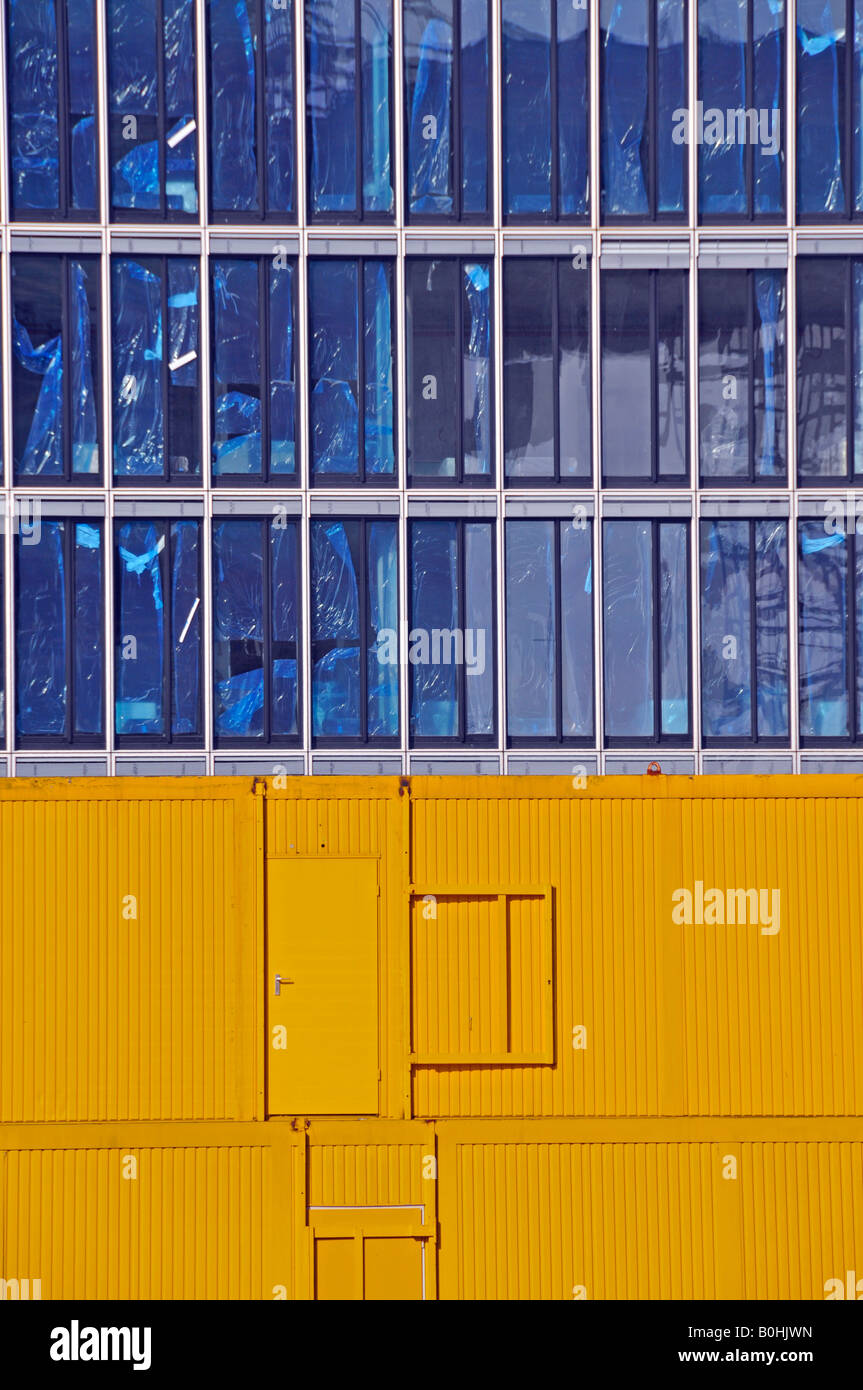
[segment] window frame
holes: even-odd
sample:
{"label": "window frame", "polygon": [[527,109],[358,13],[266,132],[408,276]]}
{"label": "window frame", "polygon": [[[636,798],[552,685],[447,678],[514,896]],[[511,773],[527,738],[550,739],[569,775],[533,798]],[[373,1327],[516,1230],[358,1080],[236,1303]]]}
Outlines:
{"label": "window frame", "polygon": [[[510,525],[533,521],[554,525],[554,538],[553,575],[555,614],[554,637],[554,719],[556,732],[552,735],[514,735],[509,732],[510,701],[507,690],[506,747],[511,749],[596,748],[597,714],[596,685],[596,638],[597,628],[594,597],[592,592],[590,606],[590,647],[592,660],[591,681],[591,715],[592,731],[589,735],[567,736],[562,733],[563,709],[563,643],[562,528],[573,524],[573,518],[538,516],[526,517],[506,517],[504,525],[504,634],[508,652],[510,609],[508,581],[509,577],[507,529]],[[595,537],[595,522],[593,516],[585,518],[585,529],[589,535],[591,574],[595,573],[596,554]]]}
{"label": "window frame", "polygon": [[[603,490],[634,490],[651,487],[657,487],[675,490],[690,489],[693,463],[691,442],[692,378],[690,345],[691,271],[683,269],[650,267],[601,269],[599,315],[600,433],[599,487]],[[649,473],[629,475],[607,474],[605,466],[605,398],[604,394],[605,290],[607,275],[632,277],[637,274],[648,274],[648,316],[646,328],[650,360],[651,422],[650,455],[651,465]],[[658,360],[659,276],[678,276],[684,291],[682,351],[684,366],[684,394],[685,414],[684,427],[685,471],[678,475],[659,473],[659,381]]]}
{"label": "window frame", "polygon": [[[801,749],[845,749],[863,746],[863,712],[858,709],[861,698],[858,692],[858,672],[863,655],[857,635],[858,599],[857,588],[858,534],[856,517],[846,519],[842,532],[846,545],[846,557],[847,563],[845,579],[847,601],[845,618],[844,647],[846,666],[845,690],[848,701],[848,722],[851,732],[848,736],[818,735],[805,735],[802,731],[802,718],[799,718],[798,744]],[[803,606],[798,595],[795,638],[797,645],[797,689],[796,693],[798,716],[802,713],[803,697],[802,668]],[[800,514],[797,519],[795,541],[797,565],[801,567],[803,558],[802,551],[803,526],[818,521],[818,516]],[[863,615],[863,596],[859,601],[860,610]]]}
{"label": "window frame", "polygon": [[[657,226],[684,227],[688,225],[690,188],[688,146],[682,145],[683,193],[683,212],[661,212],[657,211],[658,191],[658,150],[657,137],[659,80],[658,76],[657,7],[653,0],[646,0],[648,31],[647,61],[648,93],[645,127],[649,152],[647,186],[649,209],[647,214],[607,214],[603,208],[605,188],[603,178],[602,137],[600,132],[600,151],[598,163],[598,194],[600,223],[607,227]],[[598,92],[601,123],[605,104],[605,70],[602,15],[601,7],[597,5],[597,26],[599,53],[599,71]],[[684,107],[689,111],[690,82],[688,36],[689,0],[681,0],[683,8]]]}
{"label": "window frame", "polygon": [[207,125],[206,148],[208,183],[207,210],[209,222],[214,225],[274,224],[295,227],[298,221],[298,92],[296,52],[296,12],[292,0],[288,0],[286,11],[291,21],[291,87],[293,99],[293,137],[291,143],[293,206],[290,210],[272,209],[268,206],[267,181],[269,143],[266,102],[267,60],[265,6],[268,0],[251,0],[257,21],[258,45],[254,53],[255,67],[254,83],[255,101],[255,148],[257,156],[257,207],[237,210],[214,208],[210,171],[213,165],[212,68],[211,3],[206,0],[204,7],[205,41],[205,70]]}
{"label": "window frame", "polygon": [[[397,312],[399,266],[396,257],[362,253],[358,255],[308,255],[306,265],[307,299],[306,329],[307,341],[307,373],[305,406],[308,422],[308,485],[310,489],[341,487],[361,488],[376,487],[393,489],[399,487],[399,461],[400,451],[399,428]],[[332,472],[326,474],[315,469],[312,445],[313,428],[311,402],[313,387],[312,365],[313,332],[311,263],[357,265],[357,367],[358,435],[359,453],[357,474],[353,475]],[[390,295],[390,348],[392,367],[393,468],[390,474],[366,472],[365,394],[366,368],[364,347],[365,335],[365,293],[364,270],[367,263],[382,263],[388,268]]]}
{"label": "window frame", "polygon": [[[50,524],[63,523],[62,539],[64,570],[64,607],[66,639],[65,662],[66,701],[65,706],[65,732],[61,735],[40,734],[24,736],[18,730],[19,683],[18,640],[20,608],[17,599],[20,589],[20,547],[27,542],[20,531],[14,537],[13,559],[14,577],[14,614],[12,626],[12,642],[14,717],[14,750],[103,749],[107,747],[108,704],[106,685],[108,657],[104,644],[106,596],[106,517],[65,514],[43,518]],[[102,731],[97,734],[74,734],[77,699],[77,680],[75,674],[75,660],[78,643],[77,605],[75,599],[77,564],[76,556],[75,531],[78,525],[87,525],[98,531],[100,538],[101,579],[99,595],[99,629],[102,637],[101,658]]]}
{"label": "window frame", "polygon": [[[110,466],[110,486],[114,489],[190,488],[196,490],[201,489],[204,481],[204,447],[201,380],[202,365],[200,349],[204,325],[201,288],[204,270],[201,255],[184,252],[163,253],[155,251],[114,252],[107,257],[110,294],[112,371],[112,420]],[[116,423],[114,418],[113,401],[116,385],[114,366],[115,319],[113,309],[114,279],[113,266],[122,261],[132,261],[150,270],[158,262],[161,300],[160,307],[163,337],[163,354],[160,366],[160,390],[163,414],[163,431],[165,443],[165,470],[161,475],[151,474],[117,475],[115,464]],[[170,464],[170,418],[169,405],[170,371],[168,360],[168,345],[170,338],[168,271],[170,262],[187,259],[197,268],[198,299],[197,303],[198,379],[194,417],[197,422],[197,441],[198,469],[196,473],[173,473]]]}
{"label": "window frame", "polygon": [[[355,110],[354,133],[355,165],[355,209],[351,212],[319,212],[314,209],[311,184],[312,162],[309,152],[312,148],[309,70],[309,0],[301,0],[303,29],[302,34],[304,63],[303,102],[302,114],[306,154],[304,193],[307,223],[317,226],[347,227],[366,226],[389,227],[395,223],[397,209],[396,170],[397,158],[395,140],[395,105],[398,99],[395,66],[395,5],[400,0],[391,0],[391,30],[389,36],[389,76],[390,104],[388,125],[392,198],[392,212],[366,212],[364,205],[363,118],[362,7],[362,0],[354,0],[354,76]],[[299,193],[294,200],[299,204]]]}
{"label": "window frame", "polygon": [[[166,110],[165,73],[165,27],[164,0],[155,0],[156,48],[157,66],[155,134],[159,173],[159,205],[158,209],[126,208],[115,205],[113,196],[112,123],[115,119],[121,121],[125,118],[112,111],[112,85],[109,0],[105,0],[105,39],[103,79],[106,92],[107,197],[109,222],[120,224],[158,224],[199,226],[201,219],[201,164],[199,142],[201,118],[199,109],[198,77],[199,63],[196,0],[193,0],[191,19],[193,114],[196,129],[190,133],[195,142],[195,165],[194,176],[197,210],[193,213],[167,207],[167,140],[168,118]],[[209,140],[207,140],[207,158],[209,154]]]}
{"label": "window frame", "polygon": [[486,226],[494,222],[494,144],[493,119],[494,17],[492,11],[492,0],[485,0],[488,55],[488,75],[486,95],[486,138],[487,204],[485,212],[464,212],[463,165],[464,128],[462,119],[463,91],[461,34],[462,30],[462,0],[453,0],[453,13],[450,162],[450,174],[453,193],[453,210],[452,214],[423,212],[414,214],[410,208],[410,142],[408,137],[410,108],[407,43],[407,9],[413,3],[421,4],[421,0],[402,0],[402,102],[403,106],[402,169],[404,184],[404,225],[413,227]]}
{"label": "window frame", "polygon": [[[461,487],[494,489],[496,485],[496,413],[495,282],[496,260],[494,254],[407,255],[403,264],[405,283],[405,379],[406,387],[404,448],[406,485],[409,490],[424,488],[435,489]],[[453,475],[413,474],[411,463],[412,423],[412,401],[411,376],[414,348],[413,311],[409,273],[411,266],[434,262],[454,263],[457,267],[457,293],[455,343],[458,366],[456,426],[457,453]],[[487,473],[466,473],[464,466],[464,382],[465,292],[464,284],[465,268],[467,264],[481,264],[487,267],[489,275],[489,469]]]}
{"label": "window frame", "polygon": [[[196,735],[174,735],[172,731],[173,719],[173,681],[174,671],[173,648],[173,613],[171,573],[175,542],[171,533],[175,524],[195,524],[198,529],[198,545],[196,570],[199,609],[203,610],[204,520],[200,517],[185,517],[154,513],[144,516],[114,516],[112,537],[114,570],[112,627],[113,639],[114,698],[112,713],[114,746],[119,750],[162,748],[199,749],[205,747],[204,682],[204,655],[205,623],[204,612],[200,611],[201,647],[198,662],[198,693],[197,714],[200,733]],[[120,531],[130,524],[154,525],[161,528],[165,542],[158,557],[160,579],[164,596],[162,702],[166,734],[120,734],[117,728],[117,667],[124,635],[121,630],[122,562],[118,554]]]}
{"label": "window frame", "polygon": [[[375,523],[390,522],[395,530],[397,573],[399,568],[399,518],[395,515],[353,515],[341,513],[311,515],[310,520],[309,543],[309,579],[311,602],[309,646],[311,720],[311,749],[397,749],[401,747],[402,715],[401,690],[397,684],[397,713],[398,731],[396,735],[372,736],[368,735],[368,672],[367,657],[375,645],[369,641],[371,629],[368,562],[368,528]],[[342,649],[353,644],[350,639],[314,639],[315,586],[312,565],[313,545],[312,540],[313,528],[333,523],[344,525],[355,523],[360,526],[360,550],[362,565],[357,577],[358,606],[363,634],[359,639],[360,696],[359,722],[363,732],[358,736],[315,735],[315,698],[314,673],[318,647],[326,644],[327,650]],[[401,633],[397,640],[401,648]]]}
{"label": "window frame", "polygon": [[[71,253],[67,252],[49,253],[42,251],[12,251],[10,255],[10,324],[14,316],[15,300],[13,272],[16,260],[35,261],[42,255],[48,265],[59,264],[61,277],[60,313],[62,352],[62,425],[63,471],[60,475],[19,473],[15,461],[14,428],[15,400],[13,394],[11,402],[13,439],[10,463],[14,487],[35,489],[48,488],[104,488],[105,460],[105,445],[103,421],[103,387],[102,374],[104,363],[102,324],[102,258],[98,252]],[[93,387],[99,466],[95,473],[73,473],[72,468],[72,432],[71,373],[67,372],[73,290],[71,283],[72,265],[80,261],[96,270],[91,285],[95,301],[90,315],[95,318],[95,361],[93,367]],[[16,363],[13,348],[10,376],[10,391],[14,380]],[[91,345],[94,328],[91,322]]]}
{"label": "window frame", "polygon": [[[863,208],[856,212],[854,208],[853,184],[855,170],[854,147],[854,116],[855,0],[845,0],[845,37],[842,69],[837,63],[837,81],[844,84],[844,111],[838,125],[840,144],[839,166],[843,177],[845,193],[844,208],[838,212],[819,211],[814,213],[800,212],[800,157],[795,158],[794,199],[794,225],[801,226],[828,225],[863,222]],[[801,51],[799,39],[799,26],[795,23],[794,58],[795,82],[799,90]],[[799,146],[800,114],[799,101],[795,111],[795,150]],[[861,121],[863,121],[863,101],[861,101]]]}
{"label": "window frame", "polygon": [[[787,301],[788,287],[788,269],[784,270],[785,305],[781,317],[784,335],[782,350],[784,362],[785,388],[782,394],[785,402],[784,453],[784,466],[781,474],[757,476],[755,472],[756,418],[755,394],[756,378],[756,302],[755,277],[765,272],[756,268],[723,266],[698,270],[697,328],[698,386],[699,424],[702,404],[702,331],[703,327],[701,287],[703,275],[747,275],[747,318],[744,329],[748,346],[747,357],[747,380],[748,396],[747,407],[748,469],[747,476],[727,475],[706,475],[703,470],[703,441],[700,429],[698,440],[698,488],[712,490],[744,487],[756,489],[787,488],[789,480],[788,440],[789,432],[789,405],[791,398],[788,377],[788,343],[787,339],[788,317]],[[773,274],[779,267],[766,267]]]}
{"label": "window frame", "polygon": [[[698,601],[699,605],[699,652],[701,745],[703,749],[763,748],[788,749],[791,745],[791,652],[792,644],[790,598],[790,579],[791,557],[789,551],[790,520],[788,516],[701,516],[699,520],[698,549],[699,571]],[[748,567],[749,599],[748,612],[750,632],[749,649],[750,673],[750,734],[746,736],[709,736],[704,733],[704,685],[703,672],[705,651],[701,618],[704,600],[703,558],[705,527],[726,521],[745,522],[748,528]],[[786,673],[787,691],[785,706],[788,734],[784,736],[758,735],[758,624],[757,619],[756,528],[759,523],[772,524],[780,523],[784,526],[786,550],[785,617],[788,658]]]}
{"label": "window frame", "polygon": [[[304,747],[304,642],[302,596],[302,582],[306,557],[302,524],[299,514],[280,518],[284,526],[294,526],[296,533],[296,569],[295,576],[297,692],[297,734],[272,737],[272,705],[273,663],[272,608],[273,592],[271,530],[278,518],[271,514],[236,513],[214,514],[211,520],[211,616],[207,640],[211,650],[212,745],[215,750],[285,749],[293,751]],[[262,737],[218,734],[216,726],[217,707],[216,694],[216,656],[218,641],[216,632],[218,583],[216,574],[217,556],[214,536],[216,525],[233,522],[257,522],[264,538],[263,552],[262,663],[264,698],[262,709],[263,730]]]}
{"label": "window frame", "polygon": [[[858,345],[854,340],[854,274],[855,264],[863,268],[863,255],[832,255],[803,253],[795,256],[796,296],[795,389],[793,401],[788,385],[786,390],[790,408],[795,412],[796,474],[795,483],[798,489],[863,486],[863,472],[854,472],[856,440],[854,396],[855,357],[863,356],[863,337]],[[805,422],[802,417],[801,360],[805,327],[800,290],[800,274],[810,260],[826,265],[842,265],[843,271],[845,406],[845,424],[844,437],[846,468],[845,474],[804,474],[801,470],[801,461],[804,455],[802,434]]]}
{"label": "window frame", "polygon": [[11,45],[10,0],[5,0],[3,11],[7,49],[5,62],[7,139],[6,156],[7,160],[6,181],[8,216],[10,223],[27,222],[45,222],[98,223],[101,215],[99,169],[101,153],[100,122],[100,68],[97,44],[97,0],[91,1],[91,36],[93,60],[95,99],[94,120],[96,207],[92,209],[75,208],[72,202],[72,148],[70,59],[66,0],[53,0],[57,40],[58,142],[58,202],[56,208],[16,210],[13,192],[11,131],[12,127],[12,84],[10,79]]}
{"label": "window frame", "polygon": [[[298,322],[298,256],[287,255],[284,268],[291,267],[292,352],[294,375],[294,473],[271,473],[272,453],[270,352],[271,313],[270,308],[269,271],[272,267],[273,256],[241,253],[211,253],[207,259],[209,306],[209,378],[210,484],[215,491],[230,488],[252,489],[264,487],[295,490],[300,487],[300,406],[298,385],[299,357],[297,350]],[[257,264],[258,275],[259,333],[259,352],[261,383],[261,474],[218,473],[215,468],[214,448],[216,441],[216,314],[214,309],[213,278],[217,263],[239,261]],[[202,466],[203,462],[203,440],[201,440]]]}
{"label": "window frame", "polygon": [[552,263],[554,274],[551,330],[554,413],[553,428],[554,469],[552,474],[528,476],[511,475],[507,468],[507,446],[506,409],[504,404],[502,419],[502,468],[506,490],[532,490],[545,487],[560,487],[588,490],[593,489],[593,426],[594,406],[592,386],[593,355],[591,258],[588,254],[583,272],[587,289],[586,300],[587,327],[586,346],[588,366],[588,411],[589,471],[583,476],[561,473],[560,371],[561,365],[560,331],[561,287],[561,267],[572,257],[564,256],[534,256],[504,255],[501,260],[502,293],[501,298],[503,353],[502,395],[506,391],[508,309],[507,280],[511,267],[527,263]]}
{"label": "window frame", "polygon": [[[696,209],[696,225],[717,228],[744,225],[755,227],[785,227],[789,220],[787,184],[789,162],[786,154],[785,143],[788,122],[787,101],[787,67],[789,36],[789,0],[783,0],[781,58],[779,69],[779,118],[781,165],[782,210],[777,213],[759,213],[755,210],[754,161],[753,145],[747,141],[744,146],[744,186],[747,208],[743,213],[703,213],[701,207],[701,152],[703,145],[697,146],[695,187]],[[754,0],[747,0],[747,33],[745,47],[745,110],[754,109]],[[696,66],[697,98],[702,101],[700,77],[700,37],[696,4]],[[797,114],[795,109],[795,130]]]}
{"label": "window frame", "polygon": [[[663,747],[685,749],[695,749],[693,697],[693,597],[692,580],[691,517],[652,517],[628,515],[620,517],[604,517],[602,521],[602,604],[601,613],[602,655],[603,747],[610,750]],[[647,523],[651,528],[651,627],[654,733],[652,737],[611,735],[607,733],[605,716],[606,700],[607,607],[606,598],[606,530],[608,523],[620,521]],[[661,734],[662,704],[662,653],[661,630],[662,626],[660,548],[660,528],[667,525],[684,527],[686,570],[683,580],[687,601],[687,695],[688,729],[685,734]]]}
{"label": "window frame", "polygon": [[[492,733],[479,735],[467,733],[466,663],[457,664],[456,704],[459,731],[457,735],[437,738],[414,734],[413,729],[413,679],[409,674],[406,711],[408,748],[419,750],[470,748],[497,749],[499,742],[499,697],[497,680],[499,645],[497,601],[497,518],[471,517],[412,516],[408,518],[407,535],[407,580],[408,642],[414,629],[414,602],[413,593],[415,525],[441,522],[456,526],[458,629],[464,634],[466,622],[465,526],[482,524],[489,528],[491,541],[491,665],[493,670],[492,691]],[[409,665],[409,651],[403,657]]]}

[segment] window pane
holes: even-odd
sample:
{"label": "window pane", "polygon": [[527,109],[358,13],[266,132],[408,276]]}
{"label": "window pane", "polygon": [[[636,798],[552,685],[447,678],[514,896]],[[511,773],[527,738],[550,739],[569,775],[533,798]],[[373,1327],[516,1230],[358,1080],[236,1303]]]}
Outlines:
{"label": "window pane", "polygon": [[166,202],[167,208],[188,215],[197,215],[196,161],[197,135],[195,116],[195,0],[162,0],[164,25]]}
{"label": "window pane", "polygon": [[[699,95],[705,113],[744,110],[748,107],[746,81],[746,52],[749,0],[698,0],[698,43]],[[722,132],[724,138],[713,139],[714,129],[705,121],[704,138],[698,145],[699,210],[704,215],[732,214],[745,215],[748,210],[745,143]]]}
{"label": "window pane", "polygon": [[[701,271],[699,278],[699,417],[701,441],[701,473],[706,478],[748,478],[750,458],[749,437],[750,371],[749,317],[750,311],[750,278],[746,270]],[[771,382],[773,406],[775,412],[775,385]]]}
{"label": "window pane", "polygon": [[296,736],[298,729],[298,529],[295,523],[284,525],[274,522],[269,525],[271,605],[271,648],[272,656],[271,679],[271,734],[273,739]]}
{"label": "window pane", "polygon": [[270,265],[269,278],[270,464],[271,475],[290,476],[296,473],[296,404],[294,330],[294,286],[295,268],[291,263]]}
{"label": "window pane", "polygon": [[562,477],[590,479],[592,473],[590,341],[590,272],[587,265],[576,267],[573,261],[561,260],[558,264],[559,368],[560,470]]}
{"label": "window pane", "polygon": [[[397,525],[394,521],[369,522],[366,527],[368,612],[367,637],[367,673],[368,705],[367,732],[369,737],[397,737],[399,730],[399,666],[396,657],[398,648],[398,570]],[[381,634],[387,635],[386,647],[381,646]]]}
{"label": "window pane", "polygon": [[293,21],[292,7],[277,8],[271,4],[264,7],[265,40],[265,76],[264,80],[268,209],[292,214],[295,210],[294,173],[294,153],[295,149]]}
{"label": "window pane", "polygon": [[344,213],[357,211],[356,126],[356,45],[354,0],[306,0],[307,94],[310,147],[310,202],[313,213]]}
{"label": "window pane", "polygon": [[587,216],[589,201],[589,173],[590,161],[588,132],[589,88],[588,10],[557,1],[558,72],[557,77],[559,160],[559,211],[561,216]]}
{"label": "window pane", "polygon": [[113,435],[114,471],[118,477],[163,474],[165,465],[164,419],[162,393],[162,282],[160,274],[141,263],[123,258],[112,258]]}
{"label": "window pane", "polygon": [[747,742],[752,736],[751,708],[752,688],[751,652],[750,524],[747,520],[703,520],[701,524],[701,620],[702,730],[704,738],[736,738]]}
{"label": "window pane", "polygon": [[767,132],[759,127],[759,140],[752,146],[754,198],[754,213],[765,215],[782,215],[785,205],[784,181],[785,176],[781,118],[785,30],[784,0],[752,0],[753,72],[753,97],[750,103],[759,113],[769,113],[770,126]]}
{"label": "window pane", "polygon": [[360,653],[364,623],[360,610],[362,556],[359,552],[362,530],[360,522],[318,521],[311,524],[312,549],[311,577],[312,593],[312,689],[313,733],[315,737],[359,738],[361,734],[361,678]]}
{"label": "window pane", "polygon": [[655,132],[656,159],[656,204],[658,213],[684,213],[685,207],[687,147],[674,141],[675,114],[687,107],[686,60],[686,18],[684,0],[657,0],[656,8],[657,80]]}
{"label": "window pane", "polygon": [[365,262],[363,269],[365,408],[364,421],[365,462],[366,474],[393,475],[395,470],[394,407],[393,384],[395,368],[392,311],[392,266],[386,262],[370,260]]}
{"label": "window pane", "polygon": [[201,663],[200,550],[200,523],[192,521],[171,522],[171,602],[173,645],[173,667],[171,687],[172,715],[172,734],[182,736],[198,735],[201,731],[200,695]]}
{"label": "window pane", "polygon": [[256,260],[218,260],[213,263],[212,278],[214,341],[214,401],[213,472],[217,475],[260,475],[262,468],[261,438],[262,426],[260,339],[259,267]]}
{"label": "window pane", "polygon": [[409,660],[411,664],[411,733],[418,738],[455,738],[459,735],[458,684],[458,665],[432,660],[431,637],[433,630],[457,631],[459,622],[458,585],[458,545],[456,524],[444,521],[412,522],[411,531],[411,623]]}
{"label": "window pane", "polygon": [[846,739],[851,734],[848,671],[848,548],[845,534],[827,530],[823,521],[799,522],[800,547],[798,577],[799,633],[800,737]]}
{"label": "window pane", "polygon": [[391,0],[363,0],[361,11],[362,67],[362,100],[363,208],[368,213],[386,214],[393,212],[394,200],[390,154],[392,37],[393,25]]}
{"label": "window pane", "polygon": [[116,731],[118,735],[162,735],[166,734],[164,698],[164,645],[165,597],[163,590],[161,556],[166,543],[166,528],[163,523],[148,521],[126,523],[118,529],[117,558],[119,598],[119,627],[117,637],[116,684]]}
{"label": "window pane", "polygon": [[536,260],[511,257],[504,262],[504,425],[507,475],[513,477],[552,477],[555,469],[554,419],[555,415],[555,391],[552,329],[554,316],[553,301],[557,291],[556,263],[552,260]]}
{"label": "window pane", "polygon": [[687,527],[682,524],[665,523],[659,526],[659,567],[661,642],[661,735],[686,735],[689,731],[689,608],[687,542]]}
{"label": "window pane", "polygon": [[359,413],[359,330],[358,319],[359,301],[358,262],[324,259],[309,262],[310,400],[310,451],[313,472],[357,475],[360,467]]}
{"label": "window pane", "polygon": [[491,380],[490,347],[490,270],[487,262],[465,264],[463,275],[465,302],[463,309],[463,331],[464,471],[469,474],[489,474],[491,467],[491,428],[492,410],[490,394]]}
{"label": "window pane", "polygon": [[171,475],[198,475],[200,471],[200,454],[198,324],[198,265],[191,258],[171,257],[167,261],[167,294],[168,340],[167,381],[169,444],[168,456]]}
{"label": "window pane", "polygon": [[592,564],[592,532],[589,525],[582,527],[576,523],[560,522],[561,583],[562,733],[564,737],[592,737],[594,730],[594,678]]}
{"label": "window pane", "polygon": [[846,0],[797,0],[797,197],[799,214],[843,214],[846,207],[846,193],[842,163],[845,115],[844,110],[845,30]]}
{"label": "window pane", "polygon": [[[259,60],[258,7],[255,0],[208,0],[207,13],[209,46],[210,194],[214,211],[256,210],[259,202],[256,126],[256,64]],[[264,10],[269,18],[273,6],[267,5]]]}
{"label": "window pane", "polygon": [[650,322],[650,271],[609,271],[602,274],[602,430],[603,472],[606,477],[638,478],[651,476],[652,396]]}
{"label": "window pane", "polygon": [[650,156],[648,122],[648,35],[649,17],[647,0],[628,0],[625,6],[617,0],[602,0],[600,11],[601,33],[601,89],[602,211],[604,216],[632,215],[646,218],[650,212],[648,185]]}
{"label": "window pane", "polygon": [[552,212],[552,162],[553,158],[551,84],[551,0],[502,0],[503,124],[503,181],[505,214],[548,214]]}
{"label": "window pane", "polygon": [[461,124],[462,210],[465,215],[487,213],[489,202],[488,179],[488,87],[489,82],[488,29],[488,0],[461,0]]}
{"label": "window pane", "polygon": [[264,679],[263,665],[264,651],[264,558],[262,550],[262,527],[259,521],[214,522],[213,531],[214,600],[214,715],[216,736],[263,737]]}
{"label": "window pane", "polygon": [[19,738],[65,735],[66,731],[68,689],[67,678],[66,567],[64,552],[64,522],[42,520],[39,532],[27,537],[16,536],[17,572],[17,594],[15,612],[16,636],[16,728]]}
{"label": "window pane", "polygon": [[604,674],[606,735],[612,738],[652,738],[654,734],[654,644],[653,547],[651,523],[646,521],[610,521],[604,523]]}
{"label": "window pane", "polygon": [[57,209],[60,205],[60,157],[58,106],[58,40],[56,22],[55,0],[9,0],[7,12],[9,105],[10,198],[16,216],[31,210]]}
{"label": "window pane", "polygon": [[805,257],[798,262],[798,352],[797,375],[798,471],[803,478],[845,477],[847,470],[847,398],[846,333],[847,262],[843,258],[823,257]]}
{"label": "window pane", "polygon": [[556,702],[555,698],[556,636],[555,525],[554,521],[507,521],[506,528],[507,677],[508,732],[511,737],[556,737]]}
{"label": "window pane", "polygon": [[495,686],[494,611],[492,528],[486,523],[464,525],[465,629],[463,633],[466,694],[466,735],[492,735],[494,731],[494,690]]}
{"label": "window pane", "polygon": [[754,352],[753,400],[755,435],[754,445],[755,451],[754,468],[757,477],[784,476],[786,469],[786,384],[785,361],[785,273],[777,271],[764,271],[753,275],[755,301],[754,312],[755,337]]}
{"label": "window pane", "polygon": [[410,259],[406,267],[409,312],[408,325],[408,455],[411,476],[455,476],[458,442],[458,418],[455,404],[459,398],[458,377],[457,310],[461,270],[457,262],[448,260],[429,261]]}
{"label": "window pane", "polygon": [[759,737],[787,737],[789,732],[788,691],[789,671],[788,630],[788,579],[787,522],[760,521],[755,523],[755,553],[757,669],[757,733]]}
{"label": "window pane", "polygon": [[406,0],[404,8],[405,60],[407,100],[406,135],[408,143],[408,207],[411,214],[425,213],[450,215],[455,211],[452,182],[453,26],[455,0]]}
{"label": "window pane", "polygon": [[687,282],[685,273],[670,271],[656,274],[657,298],[657,417],[658,470],[661,477],[680,478],[686,474],[687,460],[687,360],[686,356]]}

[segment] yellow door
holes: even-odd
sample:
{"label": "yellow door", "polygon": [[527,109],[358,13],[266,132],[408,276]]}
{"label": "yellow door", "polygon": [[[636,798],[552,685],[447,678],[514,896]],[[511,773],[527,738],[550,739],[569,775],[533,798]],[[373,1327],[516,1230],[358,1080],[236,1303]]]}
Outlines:
{"label": "yellow door", "polygon": [[428,1219],[421,1208],[316,1208],[309,1211],[314,1261],[314,1296],[316,1300],[414,1301],[426,1297],[425,1267]]}
{"label": "yellow door", "polygon": [[285,859],[268,860],[267,900],[268,928],[268,1108],[270,1114],[378,1114],[378,863],[370,859]]}

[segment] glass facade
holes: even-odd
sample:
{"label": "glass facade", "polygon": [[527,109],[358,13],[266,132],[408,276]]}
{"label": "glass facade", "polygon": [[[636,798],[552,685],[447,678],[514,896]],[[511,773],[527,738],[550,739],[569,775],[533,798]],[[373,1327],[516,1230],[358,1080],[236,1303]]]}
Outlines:
{"label": "glass facade", "polygon": [[137,772],[642,772],[654,758],[669,772],[863,768],[863,242],[863,0],[181,0],[2,0],[7,77],[1,122],[0,263],[3,542],[0,548],[0,771]]}

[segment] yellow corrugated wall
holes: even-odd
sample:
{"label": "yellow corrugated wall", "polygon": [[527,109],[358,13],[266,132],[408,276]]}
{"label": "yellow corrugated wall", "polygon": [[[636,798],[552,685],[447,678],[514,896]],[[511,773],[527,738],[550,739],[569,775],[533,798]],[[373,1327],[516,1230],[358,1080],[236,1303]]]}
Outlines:
{"label": "yellow corrugated wall", "polygon": [[[343,1239],[368,1243],[368,1276],[378,1290],[390,1276],[380,1251],[422,1246],[425,1296],[467,1298],[824,1297],[824,1283],[863,1266],[863,777],[655,779],[280,779],[13,781],[0,785],[0,1278],[40,1279],[46,1297],[312,1297],[330,1267],[347,1279]],[[267,935],[266,889],[267,858],[319,860],[323,888],[331,857],[378,861],[378,1112],[364,1116],[267,1118],[268,1000],[272,984]],[[703,885],[780,890],[780,930],[673,923],[672,892]],[[392,1269],[415,1270],[410,1252],[393,1256]],[[315,1268],[316,1240],[331,1263]]]}

